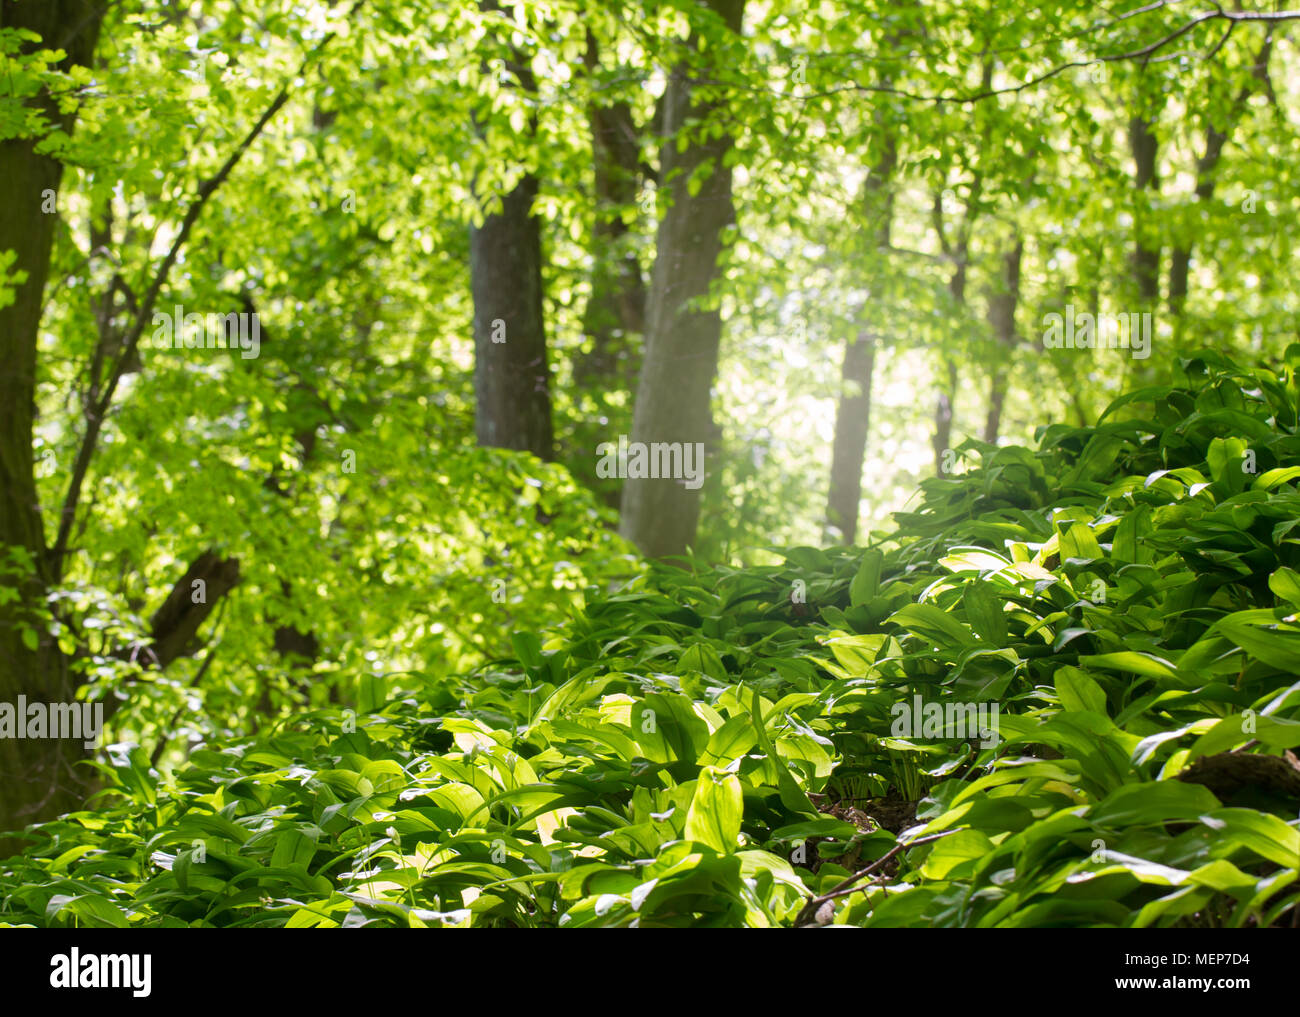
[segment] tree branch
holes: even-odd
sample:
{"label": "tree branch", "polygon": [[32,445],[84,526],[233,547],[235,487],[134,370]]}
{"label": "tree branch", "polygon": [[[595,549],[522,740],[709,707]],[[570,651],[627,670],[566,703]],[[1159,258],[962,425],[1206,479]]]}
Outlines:
{"label": "tree branch", "polygon": [[857,872],[847,877],[826,893],[819,896],[810,896],[793,923],[795,928],[824,924],[817,920],[817,915],[822,906],[834,900],[851,894],[865,888],[855,886],[859,881],[882,867],[888,861],[904,851],[916,846],[935,841],[960,831],[951,830],[919,838],[908,842],[899,842],[884,855]]}
{"label": "tree branch", "polygon": [[[1226,11],[1216,5],[1216,9],[1193,17],[1183,25],[1157,40],[1133,50],[1063,63],[1017,85],[998,88],[987,87],[965,95],[926,94],[886,85],[867,85],[852,83],[822,91],[790,96],[780,93],[784,98],[795,98],[803,102],[829,97],[845,92],[882,93],[920,102],[965,105],[1004,95],[1013,95],[1031,89],[1072,69],[1088,67],[1100,63],[1113,63],[1140,60],[1146,65],[1162,49],[1202,25],[1219,20],[1230,21],[1230,28],[1239,23],[1259,23],[1273,25],[1300,19],[1300,10],[1269,12]],[[737,90],[772,93],[771,89],[745,89],[733,83],[711,80],[698,82],[702,84],[731,87]],[[1166,4],[1152,4],[1115,20],[1163,8]],[[1217,53],[1225,40],[1220,40],[1211,52],[1201,58],[1207,59]]]}
{"label": "tree branch", "polygon": [[[288,101],[292,82],[302,76],[310,64],[337,35],[332,32],[323,37],[303,60],[296,74],[289,79],[241,142],[213,175],[202,182],[189,206],[175,239],[156,271],[139,305],[103,391],[87,412],[86,432],[77,453],[60,514],[57,537],[49,552],[50,570],[56,584],[62,577],[65,557],[83,485],[108,411],[125,368],[135,357],[139,342],[169,274],[190,234],[211,197],[227,178],[270,121]],[[349,17],[361,6],[364,0],[357,0],[349,12]]]}

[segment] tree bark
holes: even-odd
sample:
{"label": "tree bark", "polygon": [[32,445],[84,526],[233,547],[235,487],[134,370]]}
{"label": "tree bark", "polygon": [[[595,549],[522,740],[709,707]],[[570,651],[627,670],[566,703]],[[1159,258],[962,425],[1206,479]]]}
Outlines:
{"label": "tree bark", "polygon": [[[470,265],[475,351],[476,436],[479,445],[531,452],[547,461],[554,457],[554,443],[550,393],[550,376],[544,318],[541,228],[531,209],[538,193],[538,179],[529,172],[502,199],[501,210],[487,216],[481,226],[470,228]],[[536,92],[535,82],[528,63],[512,46],[505,64],[525,92]],[[502,10],[496,0],[480,0],[479,7],[486,12]]]}
{"label": "tree bark", "polygon": [[238,584],[240,576],[238,559],[220,557],[215,550],[209,549],[195,559],[151,619],[152,646],[150,656],[155,667],[162,669],[180,657],[193,655],[199,648],[197,641],[198,630],[224,596]]}
{"label": "tree bark", "polygon": [[1134,249],[1132,259],[1133,273],[1138,297],[1145,307],[1153,308],[1159,299],[1160,246],[1152,244],[1147,234],[1148,215],[1142,205],[1146,198],[1141,192],[1159,190],[1157,172],[1158,140],[1152,130],[1150,121],[1138,116],[1130,119],[1129,132],[1130,149],[1135,167],[1134,185],[1138,193],[1138,209],[1134,219]]}
{"label": "tree bark", "polygon": [[856,540],[861,494],[862,470],[870,422],[872,385],[876,352],[876,336],[864,328],[846,346],[841,375],[843,386],[836,417],[827,514],[828,524],[843,545],[852,545]]}
{"label": "tree bark", "polygon": [[[1249,82],[1237,95],[1223,129],[1219,130],[1211,124],[1206,128],[1204,153],[1197,159],[1195,193],[1198,204],[1207,205],[1213,197],[1216,184],[1215,176],[1224,147],[1253,90]],[[1189,288],[1189,276],[1193,245],[1190,241],[1183,241],[1173,248],[1170,261],[1168,303],[1170,310],[1176,319],[1181,317]],[[1271,32],[1264,41],[1252,71],[1253,80],[1268,85],[1268,66],[1271,55],[1273,39]]]}
{"label": "tree bark", "polygon": [[[34,569],[19,582],[19,598],[0,603],[0,701],[16,704],[19,694],[38,702],[71,702],[75,691],[65,658],[43,624],[36,623],[53,577],[38,499],[32,457],[39,327],[57,220],[48,203],[59,190],[63,167],[56,158],[35,152],[40,138],[24,137],[0,142],[0,177],[7,193],[0,203],[0,251],[16,251],[15,269],[26,273],[26,280],[15,287],[14,303],[0,309],[0,552],[11,546],[30,560]],[[73,767],[86,754],[79,740],[0,740],[0,830],[15,829],[30,822],[51,818],[79,804],[87,779]],[[26,0],[0,5],[0,27],[29,29],[43,37],[40,43],[23,43],[23,50],[62,48],[68,55],[59,68],[90,65],[101,26],[102,6],[89,0]],[[71,134],[76,115],[60,111],[47,94],[30,103],[56,128]],[[36,629],[37,643],[34,649],[23,639],[23,629]],[[2,841],[0,853],[14,849],[13,841]]]}
{"label": "tree bark", "polygon": [[[726,133],[705,139],[691,138],[680,152],[674,139],[688,118],[706,120],[717,113],[720,103],[695,101],[690,73],[685,65],[675,68],[667,85],[660,177],[671,198],[658,229],[656,257],[648,300],[645,352],[635,403],[632,442],[707,443],[715,433],[710,403],[717,368],[721,333],[720,312],[691,308],[691,301],[706,297],[717,274],[725,227],[733,222],[732,172],[723,162],[733,143]],[[629,478],[624,482],[620,532],[651,558],[683,554],[695,538],[700,508],[700,488],[687,488],[681,479]],[[734,33],[740,30],[745,0],[709,0],[708,5]],[[700,187],[692,196],[687,183],[693,179]]]}
{"label": "tree bark", "polygon": [[1015,319],[1020,293],[1021,264],[1023,253],[1023,240],[1018,238],[1012,248],[1002,255],[1000,288],[988,297],[988,319],[998,343],[999,362],[995,365],[991,374],[989,406],[982,440],[991,444],[996,443],[1000,429],[1006,395],[1008,364],[1019,341]]}
{"label": "tree bark", "polygon": [[[877,334],[864,326],[846,345],[841,374],[842,390],[837,408],[827,509],[827,523],[831,538],[851,546],[856,540],[861,494],[862,469],[870,423],[872,390]],[[880,155],[865,184],[863,198],[868,224],[873,225],[878,249],[883,255],[891,247],[893,208],[892,179],[898,159],[897,141],[892,132],[884,130]],[[860,313],[864,318],[868,311],[865,306]]]}
{"label": "tree bark", "polygon": [[[1205,152],[1197,161],[1195,194],[1198,202],[1207,203],[1212,198],[1215,185],[1213,174],[1227,140],[1227,135],[1211,127],[1206,130]],[[1170,261],[1168,303],[1171,311],[1176,315],[1181,314],[1188,291],[1190,264],[1192,253],[1192,243],[1183,242],[1173,248]]]}
{"label": "tree bark", "polygon": [[946,362],[946,388],[940,390],[936,403],[932,448],[934,453],[936,474],[943,475],[946,471],[946,459],[951,449],[951,437],[954,412],[954,402],[958,379],[958,371],[956,363],[949,358]]}
{"label": "tree bark", "polygon": [[[599,477],[591,449],[601,442],[631,429],[633,391],[640,367],[645,321],[646,287],[631,228],[625,220],[628,210],[635,207],[642,181],[654,175],[642,161],[639,133],[627,102],[592,103],[587,107],[592,147],[594,218],[590,246],[592,267],[589,278],[590,292],[583,314],[582,328],[590,348],[574,355],[572,365],[574,394],[579,412],[570,431],[564,437],[564,458],[570,470],[612,509],[619,509],[622,484],[617,478]],[[600,63],[600,52],[594,34],[588,29],[584,66],[593,86]]]}
{"label": "tree bark", "polygon": [[[945,355],[946,385],[940,389],[936,401],[932,444],[935,460],[936,475],[943,475],[947,469],[945,461],[950,451],[955,398],[959,380],[957,363]],[[969,234],[967,231],[958,245],[958,262],[949,282],[949,292],[958,308],[964,306],[967,275],[967,259],[969,255]]]}
{"label": "tree bark", "polygon": [[537,180],[529,174],[503,199],[502,212],[488,216],[481,227],[471,227],[470,259],[475,350],[476,435],[479,445],[527,451],[549,461],[553,454],[550,379],[544,319],[540,226],[531,209],[537,193]]}
{"label": "tree bark", "polygon": [[[592,140],[595,213],[592,242],[591,294],[584,312],[583,327],[593,346],[589,352],[578,357],[574,367],[575,382],[580,389],[595,387],[600,391],[629,390],[637,377],[637,365],[633,338],[644,331],[646,292],[638,257],[625,243],[630,231],[622,211],[635,203],[641,179],[641,160],[638,134],[629,104],[622,102],[604,106],[592,105],[588,112]],[[593,35],[589,32],[585,63],[589,72],[598,66],[599,52]]]}

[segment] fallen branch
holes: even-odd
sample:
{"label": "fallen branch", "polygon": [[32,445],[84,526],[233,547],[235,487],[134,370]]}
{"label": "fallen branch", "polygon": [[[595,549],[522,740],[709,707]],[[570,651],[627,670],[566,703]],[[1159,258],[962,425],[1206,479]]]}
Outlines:
{"label": "fallen branch", "polygon": [[819,919],[819,913],[824,906],[834,900],[868,888],[855,886],[859,881],[882,867],[887,862],[902,852],[916,846],[936,841],[959,831],[952,830],[923,837],[907,842],[899,842],[880,858],[843,880],[828,892],[819,896],[810,896],[796,918],[793,928],[817,927],[828,923]]}

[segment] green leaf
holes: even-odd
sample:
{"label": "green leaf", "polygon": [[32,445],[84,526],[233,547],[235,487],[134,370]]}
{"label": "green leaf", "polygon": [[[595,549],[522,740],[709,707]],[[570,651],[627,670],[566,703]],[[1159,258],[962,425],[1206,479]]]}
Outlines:
{"label": "green leaf", "polygon": [[363,715],[372,713],[382,708],[387,700],[387,692],[388,684],[386,676],[366,673],[360,676],[358,696],[358,712]]}
{"label": "green leaf", "polygon": [[962,603],[972,628],[982,639],[1000,647],[1007,642],[1008,635],[1007,615],[1003,609],[1005,602],[990,582],[975,580],[968,583],[962,594]]}
{"label": "green leaf", "polygon": [[817,817],[821,815],[794,779],[785,763],[776,751],[767,732],[762,713],[761,698],[756,688],[752,694],[751,718],[758,742],[767,760],[775,766],[778,777],[779,799],[784,806],[796,814]]}
{"label": "green leaf", "polygon": [[995,846],[988,837],[978,830],[961,830],[934,843],[921,867],[922,874],[928,879],[942,880],[949,877],[957,870],[962,869],[992,853]]}
{"label": "green leaf", "polygon": [[850,602],[853,607],[868,603],[875,598],[879,588],[879,583],[885,556],[879,551],[874,549],[863,552],[859,567],[850,585]]}
{"label": "green leaf", "polygon": [[530,673],[539,670],[544,664],[541,648],[541,641],[535,633],[526,631],[518,631],[511,634],[511,643],[520,662]]}
{"label": "green leaf", "polygon": [[974,644],[971,632],[950,614],[931,604],[912,603],[906,605],[889,617],[887,621],[902,627],[938,646],[948,648],[965,648]]}
{"label": "green leaf", "polygon": [[1055,678],[1055,687],[1063,709],[1075,711],[1087,711],[1103,716],[1107,716],[1107,702],[1106,695],[1098,684],[1077,668],[1068,666],[1058,669]]}
{"label": "green leaf", "polygon": [[1094,826],[1118,828],[1135,824],[1152,825],[1174,820],[1195,821],[1221,807],[1214,795],[1201,785],[1184,783],[1177,781],[1159,781],[1140,784],[1125,785],[1112,792],[1100,803],[1089,810],[1088,818]]}
{"label": "green leaf", "polygon": [[631,709],[632,737],[642,749],[645,758],[655,762],[695,762],[705,750],[710,738],[708,726],[694,710],[691,700],[685,696],[654,693],[646,696]]}
{"label": "green leaf", "polygon": [[720,853],[731,853],[736,850],[743,810],[743,798],[739,779],[733,774],[711,767],[704,767],[696,783],[696,790],[688,810],[685,829],[685,838],[706,844]]}
{"label": "green leaf", "polygon": [[1269,589],[1281,599],[1296,607],[1300,607],[1300,574],[1287,567],[1281,567],[1269,576]]}
{"label": "green leaf", "polygon": [[1292,630],[1257,628],[1242,616],[1252,612],[1238,612],[1219,620],[1212,628],[1253,657],[1287,673],[1294,674],[1300,673],[1300,632]]}
{"label": "green leaf", "polygon": [[1063,561],[1072,560],[1096,561],[1104,557],[1102,550],[1091,528],[1086,523],[1076,521],[1060,535],[1060,556]]}
{"label": "green leaf", "polygon": [[1177,671],[1172,663],[1153,654],[1131,651],[1118,652],[1094,655],[1080,655],[1078,662],[1086,667],[1129,672],[1151,678],[1177,678]]}
{"label": "green leaf", "polygon": [[1300,466],[1292,466],[1268,470],[1256,477],[1252,485],[1255,490],[1269,491],[1287,482],[1300,477]]}

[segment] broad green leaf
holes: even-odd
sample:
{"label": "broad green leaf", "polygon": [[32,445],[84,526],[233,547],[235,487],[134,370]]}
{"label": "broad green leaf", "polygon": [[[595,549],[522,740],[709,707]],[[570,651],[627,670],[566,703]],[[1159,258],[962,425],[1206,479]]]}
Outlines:
{"label": "broad green leaf", "polygon": [[712,767],[705,767],[700,773],[686,819],[685,835],[687,839],[702,842],[723,854],[736,851],[743,811],[743,802],[740,781],[735,775]]}
{"label": "broad green leaf", "polygon": [[863,552],[860,565],[850,586],[850,604],[855,607],[869,602],[876,597],[885,556],[879,551],[874,549]]}

